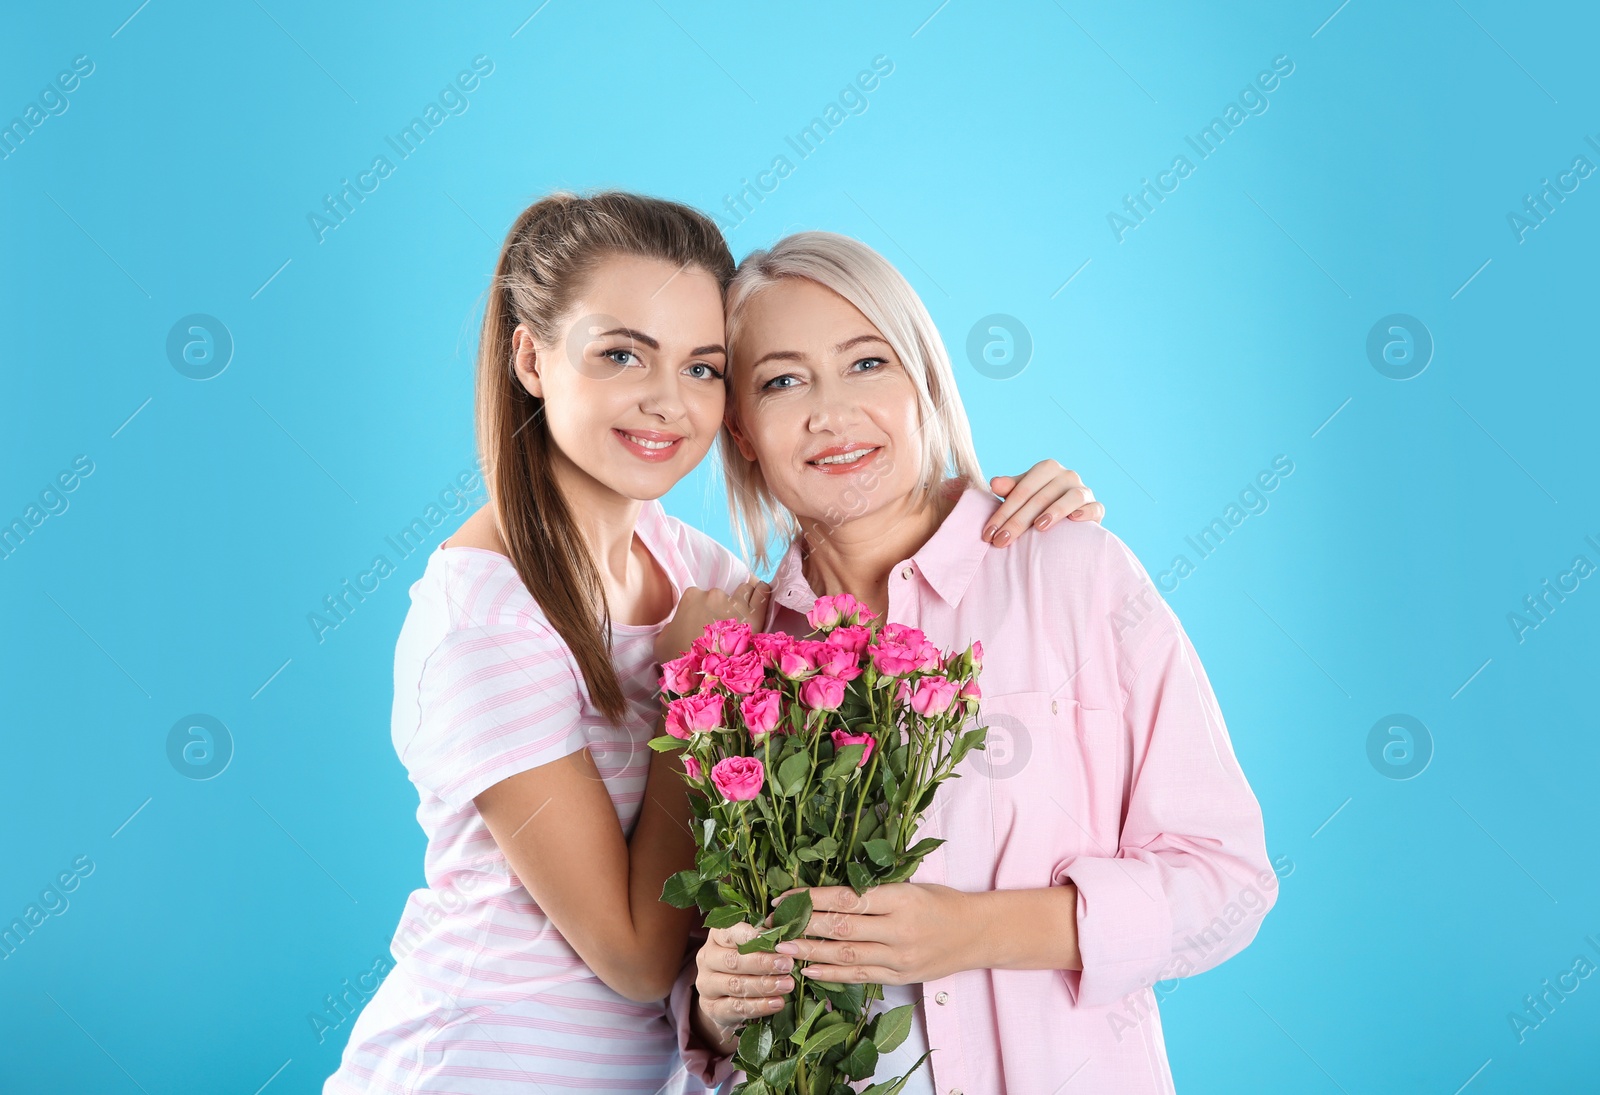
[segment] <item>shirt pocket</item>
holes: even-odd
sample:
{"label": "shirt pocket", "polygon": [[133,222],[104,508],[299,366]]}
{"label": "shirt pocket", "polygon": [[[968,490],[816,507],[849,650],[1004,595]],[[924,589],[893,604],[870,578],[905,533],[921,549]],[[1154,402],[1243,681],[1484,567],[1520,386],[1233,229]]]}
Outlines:
{"label": "shirt pocket", "polygon": [[[988,727],[987,749],[973,752],[972,777],[987,783],[998,858],[996,885],[1047,886],[1037,875],[1066,855],[1114,856],[1118,847],[1124,806],[1126,769],[1119,711],[1086,707],[1072,696],[1055,696],[1041,690],[988,695],[980,701],[979,723]],[[1053,858],[1035,868],[1030,855],[1014,865],[1005,861],[1011,848],[1041,849]]]}

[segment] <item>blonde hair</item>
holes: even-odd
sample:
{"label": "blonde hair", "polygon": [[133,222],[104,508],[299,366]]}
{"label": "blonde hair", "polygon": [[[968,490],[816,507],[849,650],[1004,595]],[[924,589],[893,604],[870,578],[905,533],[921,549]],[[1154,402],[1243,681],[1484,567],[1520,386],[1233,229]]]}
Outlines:
{"label": "blonde hair", "polygon": [[[928,495],[950,476],[969,486],[985,487],[964,407],[959,395],[948,355],[931,315],[905,277],[879,253],[860,241],[832,232],[809,231],[789,235],[767,250],[756,250],[742,260],[727,289],[727,344],[735,357],[746,307],[760,292],[785,279],[804,278],[836,293],[862,313],[891,346],[909,374],[917,395],[921,425],[921,493]],[[758,569],[768,563],[768,545],[775,535],[791,541],[799,535],[798,521],[774,498],[758,463],[744,459],[725,422],[719,441],[728,491],[731,522],[745,555]],[[728,416],[736,414],[734,401],[730,398]]]}

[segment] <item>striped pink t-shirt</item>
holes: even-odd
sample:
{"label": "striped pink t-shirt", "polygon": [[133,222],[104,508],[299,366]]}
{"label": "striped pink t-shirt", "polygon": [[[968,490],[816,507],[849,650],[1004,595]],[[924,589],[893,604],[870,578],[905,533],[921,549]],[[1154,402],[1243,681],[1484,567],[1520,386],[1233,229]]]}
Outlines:
{"label": "striped pink t-shirt", "polygon": [[[661,626],[612,626],[614,659],[631,713],[616,729],[591,707],[576,663],[504,555],[473,548],[439,548],[416,583],[396,651],[392,741],[419,793],[418,820],[426,835],[425,886],[410,894],[391,946],[396,966],[355,1021],[338,1070],[324,1086],[324,1095],[358,1092],[476,1094],[549,1091],[695,1093],[707,1090],[684,1070],[667,1004],[639,1004],[612,991],[592,972],[522,887],[476,809],[473,797],[505,778],[590,748],[625,835],[633,832],[650,763],[648,745],[658,710],[652,646]],[[666,514],[654,500],[642,506],[636,532],[672,581],[676,597],[688,586],[733,590],[749,576],[743,564],[718,542]]]}

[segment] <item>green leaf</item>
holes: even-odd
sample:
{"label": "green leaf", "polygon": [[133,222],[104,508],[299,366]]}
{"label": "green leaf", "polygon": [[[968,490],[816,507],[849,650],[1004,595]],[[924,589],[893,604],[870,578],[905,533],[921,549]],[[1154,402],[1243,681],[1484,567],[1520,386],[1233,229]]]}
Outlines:
{"label": "green leaf", "polygon": [[703,925],[709,928],[728,928],[738,923],[747,921],[751,914],[740,906],[734,905],[724,905],[713,910],[706,915]]}
{"label": "green leaf", "polygon": [[857,862],[850,862],[846,868],[852,889],[859,894],[864,892],[876,884],[872,875],[865,866]]}
{"label": "green leaf", "polygon": [[767,870],[765,880],[770,891],[781,892],[794,887],[795,881],[792,875],[781,867],[774,865]]}
{"label": "green leaf", "polygon": [[697,871],[687,870],[671,875],[663,885],[662,900],[678,908],[688,908],[696,905],[698,894],[703,884],[703,879]]}
{"label": "green leaf", "polygon": [[842,1014],[852,1018],[860,1017],[865,1000],[865,985],[858,983],[848,983],[838,984],[816,981],[811,982],[823,992],[834,1006],[836,1014]]}
{"label": "green leaf", "polygon": [[784,928],[774,928],[763,932],[744,943],[739,944],[738,948],[739,954],[748,954],[757,952],[774,953],[776,943],[780,941]]}
{"label": "green leaf", "polygon": [[769,1087],[775,1090],[782,1091],[792,1083],[794,1075],[801,1058],[797,1055],[766,1065],[762,1070],[761,1077]]}
{"label": "green leaf", "polygon": [[823,778],[830,779],[845,777],[858,770],[865,748],[865,744],[852,744],[844,747],[838,752],[834,759],[822,773]]}
{"label": "green leaf", "polygon": [[811,760],[807,753],[796,753],[781,764],[777,774],[777,786],[778,794],[783,797],[793,797],[801,791],[811,770]]}
{"label": "green leaf", "polygon": [[660,752],[664,752],[682,748],[687,745],[687,741],[670,735],[663,735],[649,740],[648,744],[651,749]]}
{"label": "green leaf", "polygon": [[697,871],[704,879],[713,880],[722,878],[728,874],[731,868],[731,852],[727,849],[703,851],[697,859]]}
{"label": "green leaf", "polygon": [[762,1079],[756,1078],[741,1084],[734,1088],[732,1095],[772,1095],[771,1090]]}
{"label": "green leaf", "polygon": [[797,1045],[802,1044],[809,1033],[812,1025],[817,1020],[818,1016],[826,1013],[821,998],[813,998],[806,1002],[804,1019],[790,1035],[789,1040]]}
{"label": "green leaf", "polygon": [[915,858],[907,858],[886,875],[878,880],[879,885],[906,881],[912,877],[920,866],[920,861]]}
{"label": "green leaf", "polygon": [[877,1066],[879,1053],[874,1041],[863,1037],[840,1063],[840,1070],[853,1081],[871,1077]]}
{"label": "green leaf", "polygon": [[880,1052],[887,1053],[899,1047],[909,1034],[912,1025],[914,1005],[907,1004],[883,1013],[874,1020],[872,1039]]}
{"label": "green leaf", "polygon": [[769,1024],[759,1021],[747,1023],[739,1038],[738,1051],[740,1058],[749,1064],[759,1067],[765,1062],[770,1054],[773,1042],[773,1032]]}
{"label": "green leaf", "polygon": [[838,841],[831,835],[826,835],[816,842],[814,846],[821,855],[830,859],[837,854],[839,848]]}
{"label": "green leaf", "polygon": [[882,839],[867,840],[863,846],[866,853],[872,861],[880,866],[890,866],[895,860],[895,849],[889,841]]}
{"label": "green leaf", "polygon": [[800,937],[810,921],[813,906],[809,890],[801,890],[780,901],[773,913],[774,926],[783,928],[781,937],[784,941]]}
{"label": "green leaf", "polygon": [[916,843],[907,853],[920,859],[947,841],[943,839],[933,838],[924,838]]}
{"label": "green leaf", "polygon": [[807,1057],[821,1053],[834,1045],[842,1042],[851,1035],[853,1028],[847,1021],[827,1027],[810,1035],[803,1044],[799,1054],[800,1057]]}

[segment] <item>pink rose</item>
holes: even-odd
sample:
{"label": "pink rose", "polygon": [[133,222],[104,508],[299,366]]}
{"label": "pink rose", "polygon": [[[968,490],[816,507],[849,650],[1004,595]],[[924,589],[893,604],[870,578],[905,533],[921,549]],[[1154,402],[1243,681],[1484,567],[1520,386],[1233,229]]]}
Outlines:
{"label": "pink rose", "polygon": [[933,716],[941,714],[949,708],[956,694],[957,685],[945,678],[935,676],[919,679],[912,687],[910,702],[913,709],[924,716]]}
{"label": "pink rose", "polygon": [[753,757],[736,756],[725,758],[714,765],[711,771],[711,781],[724,798],[730,801],[747,801],[757,797],[764,785],[764,768],[760,759]]}
{"label": "pink rose", "polygon": [[813,629],[829,629],[844,625],[853,625],[875,618],[875,614],[856,598],[847,593],[817,598],[807,617],[807,621]]}
{"label": "pink rose", "polygon": [[776,632],[774,633],[757,633],[752,636],[752,643],[764,666],[771,668],[778,668],[781,654],[792,647],[794,639],[786,633]]}
{"label": "pink rose", "polygon": [[875,745],[875,740],[871,734],[852,734],[840,729],[831,731],[831,737],[837,752],[850,745],[863,744],[865,747],[858,767],[864,766],[872,755]]}
{"label": "pink rose", "polygon": [[829,634],[826,640],[827,644],[844,648],[859,656],[864,653],[871,638],[869,628],[857,625],[838,627]]}
{"label": "pink rose", "polygon": [[752,632],[748,625],[736,620],[728,619],[715,621],[706,627],[701,637],[695,641],[695,647],[705,652],[712,652],[729,657],[745,653],[751,648]]}
{"label": "pink rose", "polygon": [[779,654],[779,670],[782,675],[791,680],[796,680],[815,672],[815,665],[796,648],[792,646]]}
{"label": "pink rose", "polygon": [[[723,658],[717,672],[717,677],[729,690],[738,695],[747,695],[755,690],[764,680],[764,668],[759,657],[753,650],[744,654]],[[708,655],[707,661],[716,655]]]}
{"label": "pink rose", "polygon": [[806,680],[801,687],[800,698],[803,705],[814,710],[835,711],[842,703],[845,692],[845,682],[837,678],[824,675],[820,675]]}
{"label": "pink rose", "polygon": [[943,657],[939,649],[931,642],[924,640],[919,649],[919,663],[918,668],[925,672],[935,672],[943,669]]}
{"label": "pink rose", "polygon": [[926,634],[919,629],[900,623],[888,623],[881,629],[879,637],[880,642],[886,641],[905,645],[914,649],[919,649],[926,640]]}
{"label": "pink rose", "polygon": [[881,641],[877,644],[868,648],[874,666],[880,674],[889,677],[902,676],[915,670],[920,662],[915,651],[901,643],[891,640]]}
{"label": "pink rose", "polygon": [[857,654],[844,647],[826,647],[826,653],[817,658],[818,669],[823,674],[847,681],[854,679],[861,674]]}
{"label": "pink rose", "polygon": [[968,680],[963,683],[957,693],[957,699],[970,702],[981,699],[981,692],[978,681],[974,678]]}
{"label": "pink rose", "polygon": [[973,642],[970,648],[973,664],[975,669],[981,669],[983,660],[983,646],[981,640]]}
{"label": "pink rose", "polygon": [[665,722],[666,733],[685,740],[695,731],[714,729],[722,724],[723,696],[716,693],[698,693],[669,701]]}
{"label": "pink rose", "polygon": [[763,735],[772,732],[779,722],[782,696],[779,692],[769,689],[758,689],[741,701],[740,709],[751,736],[758,739]]}
{"label": "pink rose", "polygon": [[691,756],[685,755],[683,761],[687,775],[693,780],[697,782],[702,779],[702,769],[700,763],[695,757]]}
{"label": "pink rose", "polygon": [[693,692],[700,687],[700,657],[692,650],[676,659],[663,663],[661,669],[661,679],[664,690],[682,695]]}

